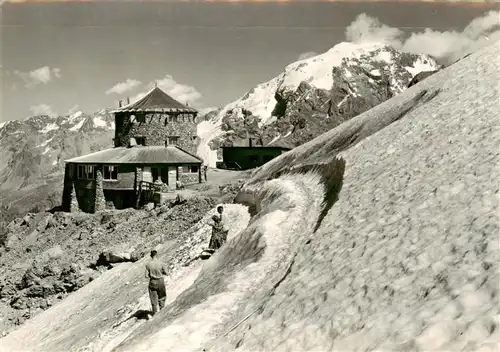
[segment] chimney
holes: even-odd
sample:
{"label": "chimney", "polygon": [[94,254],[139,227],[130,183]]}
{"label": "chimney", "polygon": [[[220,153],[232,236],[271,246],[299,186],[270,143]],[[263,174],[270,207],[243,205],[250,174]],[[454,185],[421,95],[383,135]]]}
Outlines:
{"label": "chimney", "polygon": [[131,104],[130,103],[130,99],[131,98],[127,97],[127,105]]}
{"label": "chimney", "polygon": [[120,109],[122,106],[122,100],[119,100],[118,105]]}
{"label": "chimney", "polygon": [[252,147],[252,138],[249,138],[249,147]]}
{"label": "chimney", "polygon": [[189,102],[186,102],[186,106],[189,107]]}

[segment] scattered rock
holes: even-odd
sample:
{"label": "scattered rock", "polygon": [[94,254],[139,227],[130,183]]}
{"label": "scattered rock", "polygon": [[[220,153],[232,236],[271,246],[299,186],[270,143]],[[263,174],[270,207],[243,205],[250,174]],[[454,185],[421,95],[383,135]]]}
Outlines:
{"label": "scattered rock", "polygon": [[178,205],[186,203],[186,197],[180,194],[177,194],[174,205]]}
{"label": "scattered rock", "polygon": [[[132,209],[108,211],[98,214],[66,213],[56,212],[52,215],[43,214],[38,223],[31,216],[11,222],[10,245],[9,252],[5,251],[0,258],[0,305],[5,304],[9,312],[4,320],[0,320],[0,330],[12,328],[15,324],[26,321],[25,312],[29,310],[31,315],[48,308],[56,301],[79,289],[119,263],[125,261],[134,262],[144,257],[151,248],[165,241],[177,238],[198,221],[211,209],[216,205],[217,200],[205,197],[175,198],[155,208],[153,203],[148,205],[150,211]],[[31,226],[18,226],[23,222],[36,224]],[[31,253],[25,253],[28,247]],[[27,263],[23,265],[15,263]]]}
{"label": "scattered rock", "polygon": [[159,212],[160,214],[168,212],[170,208],[166,204],[162,204],[159,208]]}

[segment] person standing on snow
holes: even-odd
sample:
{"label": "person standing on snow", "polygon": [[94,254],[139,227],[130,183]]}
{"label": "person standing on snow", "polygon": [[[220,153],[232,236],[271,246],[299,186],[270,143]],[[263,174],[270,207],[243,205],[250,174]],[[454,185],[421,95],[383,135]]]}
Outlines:
{"label": "person standing on snow", "polygon": [[223,213],[224,209],[223,206],[218,206],[216,215],[212,216],[213,223],[209,224],[212,226],[212,235],[210,239],[209,246],[209,250],[217,250],[226,242],[228,230],[224,227],[224,220]]}
{"label": "person standing on snow", "polygon": [[152,250],[150,254],[152,259],[146,264],[146,276],[149,280],[148,290],[152,307],[152,315],[155,315],[158,311],[158,306],[160,311],[164,307],[166,299],[166,290],[164,280],[162,276],[167,274],[165,267],[156,257],[157,255],[157,250]]}

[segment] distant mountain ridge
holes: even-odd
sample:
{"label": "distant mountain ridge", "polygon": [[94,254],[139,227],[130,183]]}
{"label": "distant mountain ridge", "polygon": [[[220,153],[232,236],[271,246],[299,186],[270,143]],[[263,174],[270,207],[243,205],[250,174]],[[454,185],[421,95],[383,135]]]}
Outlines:
{"label": "distant mountain ridge", "polygon": [[2,203],[16,212],[30,211],[32,207],[49,208],[57,204],[60,200],[59,194],[65,159],[95,151],[111,146],[114,133],[114,119],[109,110],[102,110],[92,114],[86,114],[80,111],[66,116],[51,117],[46,115],[32,116],[24,120],[18,120],[8,121],[0,124],[0,148],[2,152],[0,158],[0,186]]}

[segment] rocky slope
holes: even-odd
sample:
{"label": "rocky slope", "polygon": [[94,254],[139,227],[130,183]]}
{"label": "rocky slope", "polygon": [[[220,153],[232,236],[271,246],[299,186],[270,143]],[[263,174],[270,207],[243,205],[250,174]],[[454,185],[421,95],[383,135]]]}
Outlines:
{"label": "rocky slope", "polygon": [[[97,214],[42,213],[28,214],[23,218],[15,219],[8,227],[8,240],[4,248],[0,249],[0,330],[4,335],[14,326],[22,324],[25,320],[38,314],[101,275],[105,271],[113,266],[113,262],[128,261],[135,261],[141,258],[152,248],[164,242],[177,241],[182,245],[188,239],[182,236],[183,232],[195,224],[216,205],[216,198],[194,197],[181,202],[140,210],[109,211]],[[177,259],[182,262],[190,259],[188,255],[191,249],[188,245]],[[198,241],[206,242],[210,233],[207,226],[203,235]]]}
{"label": "rocky slope", "polygon": [[203,224],[196,238],[186,238],[183,233],[214,209],[215,204],[231,202],[249,175],[245,172],[239,172],[220,170],[209,170],[208,175],[209,182],[178,192],[179,199],[155,206],[151,203],[141,210],[105,211],[94,214],[53,212],[28,213],[24,217],[15,219],[6,226],[5,241],[0,247],[0,334],[6,334],[9,330],[61,300],[99,276],[118,262],[139,260],[150,248],[166,242],[173,243],[180,247],[176,259],[178,263],[189,261],[191,252],[196,250],[192,245],[208,242],[209,227]]}
{"label": "rocky slope", "polygon": [[[233,208],[233,219],[241,219],[229,242],[207,262],[190,264],[168,279],[169,297],[167,307],[150,321],[139,322],[137,312],[147,307],[147,296],[144,292],[143,262],[126,264],[111,270],[51,308],[35,317],[0,341],[0,350],[51,351],[60,349],[78,351],[235,351],[316,351],[320,350],[351,351],[382,350],[387,351],[497,351],[500,341],[498,291],[500,253],[498,248],[499,138],[498,113],[500,106],[497,77],[500,73],[500,41],[437,73],[372,109],[257,169],[235,199],[248,207],[251,218],[247,226],[241,209]],[[162,248],[162,258],[168,262],[172,256],[168,242]]]}
{"label": "rocky slope", "polygon": [[65,159],[95,151],[111,146],[114,133],[114,122],[113,117],[106,109],[90,115],[79,112],[66,116],[53,117],[45,116],[33,116],[23,121],[15,120],[0,124],[0,148],[2,152],[0,158],[0,201],[6,208],[2,213],[21,214],[31,211],[44,210],[59,204]]}
{"label": "rocky slope", "polygon": [[216,155],[214,149],[221,145],[239,145],[246,142],[249,137],[254,138],[257,145],[282,144],[293,147],[300,145],[333,128],[359,114],[402,92],[417,74],[427,71],[435,71],[440,67],[434,59],[426,55],[407,54],[383,44],[358,45],[349,43],[341,43],[321,55],[289,64],[279,76],[257,86],[235,102],[229,104],[221,110],[212,113],[208,120],[199,124],[199,134],[202,140],[198,152],[210,165],[215,166]]}

